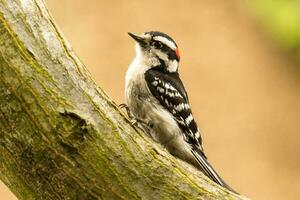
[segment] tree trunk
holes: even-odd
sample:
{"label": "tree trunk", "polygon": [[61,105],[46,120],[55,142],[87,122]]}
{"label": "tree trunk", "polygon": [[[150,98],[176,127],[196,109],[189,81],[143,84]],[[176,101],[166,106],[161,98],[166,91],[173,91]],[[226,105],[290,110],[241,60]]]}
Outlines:
{"label": "tree trunk", "polygon": [[94,82],[84,66],[76,56],[49,14],[42,0],[0,0],[0,131],[0,178],[14,193],[20,199],[195,199],[243,199],[212,182],[201,173],[187,164],[176,159],[158,145],[133,128],[114,103]]}

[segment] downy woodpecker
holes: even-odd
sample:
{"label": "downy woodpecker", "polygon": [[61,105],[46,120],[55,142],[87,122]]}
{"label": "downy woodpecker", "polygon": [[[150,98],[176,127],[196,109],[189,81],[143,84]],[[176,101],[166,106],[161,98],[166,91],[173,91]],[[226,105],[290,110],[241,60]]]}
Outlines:
{"label": "downy woodpecker", "polygon": [[136,42],[136,56],[127,71],[125,81],[125,101],[130,115],[138,122],[139,126],[157,142],[163,146],[173,155],[193,165],[200,170],[212,180],[222,186],[232,191],[235,191],[225,183],[216,172],[209,163],[202,147],[202,141],[198,127],[193,117],[187,94],[178,73],[178,66],[180,58],[178,47],[173,39],[164,33],[156,31],[151,31],[139,35],[128,33]]}

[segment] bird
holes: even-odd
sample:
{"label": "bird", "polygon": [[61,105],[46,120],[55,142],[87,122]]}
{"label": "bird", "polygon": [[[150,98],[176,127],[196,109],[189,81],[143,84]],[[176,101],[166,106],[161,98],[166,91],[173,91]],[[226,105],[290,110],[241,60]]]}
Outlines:
{"label": "bird", "polygon": [[130,37],[134,39],[136,43],[135,47],[136,53],[135,57],[127,70],[125,77],[125,103],[121,106],[126,108],[129,117],[150,137],[156,142],[161,144],[165,148],[174,156],[192,165],[201,171],[214,182],[222,186],[235,193],[237,193],[227,184],[223,180],[213,168],[209,162],[204,152],[202,144],[202,140],[199,129],[193,116],[188,96],[182,81],[181,81],[178,69],[180,58],[178,47],[174,40],[168,35],[159,31],[149,31],[141,34],[128,33]]}

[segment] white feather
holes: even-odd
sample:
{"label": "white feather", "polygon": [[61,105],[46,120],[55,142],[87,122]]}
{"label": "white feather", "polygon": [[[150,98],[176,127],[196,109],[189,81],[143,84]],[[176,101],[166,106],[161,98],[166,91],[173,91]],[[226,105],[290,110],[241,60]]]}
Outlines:
{"label": "white feather", "polygon": [[176,49],[176,47],[175,43],[168,39],[164,37],[160,36],[155,36],[153,39],[161,42],[169,47],[174,50]]}

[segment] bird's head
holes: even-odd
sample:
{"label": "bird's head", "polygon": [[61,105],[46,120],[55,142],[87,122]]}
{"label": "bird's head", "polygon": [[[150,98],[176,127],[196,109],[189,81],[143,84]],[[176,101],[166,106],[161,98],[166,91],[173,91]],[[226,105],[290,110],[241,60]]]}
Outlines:
{"label": "bird's head", "polygon": [[164,33],[156,31],[149,31],[151,32],[146,32],[140,35],[135,34],[131,33],[127,33],[137,42],[136,50],[137,48],[137,53],[146,58],[147,59],[154,59],[165,66],[167,71],[172,72],[176,72],[178,68],[178,64],[180,59],[179,51],[177,46],[175,42],[171,37]]}

